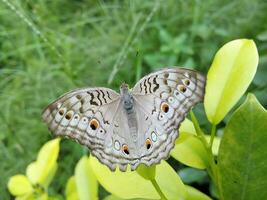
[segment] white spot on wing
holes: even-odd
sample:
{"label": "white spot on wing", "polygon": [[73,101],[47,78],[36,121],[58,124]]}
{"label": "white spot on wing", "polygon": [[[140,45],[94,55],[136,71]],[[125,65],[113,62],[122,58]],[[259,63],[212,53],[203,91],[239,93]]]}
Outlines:
{"label": "white spot on wing", "polygon": [[153,142],[156,142],[157,140],[157,136],[155,132],[153,131],[151,134],[151,138]]}
{"label": "white spot on wing", "polygon": [[70,122],[70,125],[73,126],[77,126],[80,119],[80,116],[77,114],[75,114]]}
{"label": "white spot on wing", "polygon": [[114,148],[119,151],[120,149],[120,145],[119,141],[116,140],[114,143]]}
{"label": "white spot on wing", "polygon": [[87,128],[88,124],[88,118],[84,117],[79,121],[78,126],[78,128],[82,130],[85,130]]}

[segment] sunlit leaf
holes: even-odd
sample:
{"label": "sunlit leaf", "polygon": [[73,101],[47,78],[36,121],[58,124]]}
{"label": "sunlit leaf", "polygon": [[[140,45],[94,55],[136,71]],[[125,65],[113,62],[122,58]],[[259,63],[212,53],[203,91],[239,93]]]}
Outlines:
{"label": "sunlit leaf", "polygon": [[181,200],[186,198],[187,192],[185,186],[180,178],[174,170],[166,161],[162,160],[160,164],[156,166],[156,174],[155,178],[158,184],[165,196],[169,199]]}
{"label": "sunlit leaf", "polygon": [[[21,196],[18,196],[14,199],[17,200],[35,200],[38,198],[35,197],[33,193],[29,193],[29,194]],[[37,199],[39,200],[45,200],[47,199]]]}
{"label": "sunlit leaf", "polygon": [[15,196],[20,196],[31,193],[33,190],[32,186],[28,178],[24,175],[18,174],[19,175],[12,176],[9,181],[8,184],[8,189],[11,194]]}
{"label": "sunlit leaf", "polygon": [[58,156],[59,150],[59,145],[60,139],[57,138],[46,143],[40,150],[38,154],[37,160],[29,165],[27,168],[26,173],[32,184],[39,184],[43,186],[43,187],[47,187],[50,183],[55,173],[57,168],[57,164],[56,161]]}
{"label": "sunlit leaf", "polygon": [[150,167],[148,167],[144,165],[140,165],[137,169],[137,173],[143,177],[144,178],[148,180],[151,180],[155,178],[156,166],[154,165]]}
{"label": "sunlit leaf", "polygon": [[78,163],[75,169],[75,178],[76,186],[79,197],[80,200],[96,200],[98,195],[98,186],[96,178],[92,169],[91,164],[89,161],[89,159],[87,156],[83,156]]}
{"label": "sunlit leaf", "polygon": [[208,165],[208,159],[207,155],[208,155],[206,150],[202,143],[197,136],[190,134],[192,133],[181,132],[179,137],[176,141],[176,144],[174,148],[171,152],[171,156],[173,157],[180,162],[188,166],[200,169],[205,169]]}
{"label": "sunlit leaf", "polygon": [[247,89],[253,78],[256,72],[257,67],[258,63],[258,54],[256,46],[253,40],[242,39],[238,39],[230,42],[224,45],[216,54],[210,69],[208,73],[207,78],[206,92],[204,100],[204,105],[207,116],[210,122],[214,124],[218,124],[225,116],[228,112],[237,102]]}
{"label": "sunlit leaf", "polygon": [[44,192],[40,192],[38,193],[34,191],[34,192],[21,196],[16,196],[16,198],[14,199],[19,200],[54,200],[51,198],[49,198],[47,193],[43,191]]}
{"label": "sunlit leaf", "polygon": [[110,195],[106,197],[105,196],[104,200],[125,200],[114,195]]}
{"label": "sunlit leaf", "polygon": [[181,124],[180,129],[179,127],[179,132],[185,132],[193,134],[196,134],[196,132],[193,124],[189,119],[185,118],[185,119]]}
{"label": "sunlit leaf", "polygon": [[225,128],[219,151],[218,162],[220,186],[219,188],[222,194],[222,199],[229,200],[243,200],[266,199],[267,195],[267,173],[267,162],[266,164],[267,153],[266,149],[267,145],[267,113],[257,100],[254,95],[248,95],[247,99],[234,113]]}
{"label": "sunlit leaf", "polygon": [[[105,196],[104,200],[126,200],[124,199],[120,198],[114,195],[110,195],[106,197]],[[148,200],[150,199],[136,198],[133,200]]]}
{"label": "sunlit leaf", "polygon": [[111,172],[107,167],[99,162],[95,157],[91,156],[90,157],[90,162],[97,179],[104,188],[111,193],[121,198],[143,198],[158,199],[160,198],[157,192],[153,186],[151,182],[143,178],[137,173],[134,171],[121,172],[117,169],[115,172]]}
{"label": "sunlit leaf", "polygon": [[[96,176],[98,180],[105,189],[115,195],[121,198],[137,198],[156,199],[160,199],[159,195],[150,181],[143,178],[136,172],[134,171],[121,172],[117,169],[115,172],[111,172],[107,167],[98,162],[96,158],[90,156],[90,161],[94,170]],[[186,191],[184,186],[180,178],[172,168],[166,161],[162,161],[161,164],[157,165],[156,168],[155,179],[165,196],[169,199],[184,199],[186,195]]]}
{"label": "sunlit leaf", "polygon": [[210,197],[203,193],[193,187],[189,186],[186,185],[187,192],[187,196],[186,200],[213,200]]}
{"label": "sunlit leaf", "polygon": [[69,178],[67,183],[65,192],[66,198],[68,200],[79,200],[79,196],[77,190],[75,179],[75,177],[73,176]]}
{"label": "sunlit leaf", "polygon": [[193,124],[189,119],[185,118],[185,119],[181,124],[180,128],[179,129],[179,136],[176,140],[176,144],[179,144],[183,142],[190,137],[190,133],[192,135],[196,135],[196,132]]}

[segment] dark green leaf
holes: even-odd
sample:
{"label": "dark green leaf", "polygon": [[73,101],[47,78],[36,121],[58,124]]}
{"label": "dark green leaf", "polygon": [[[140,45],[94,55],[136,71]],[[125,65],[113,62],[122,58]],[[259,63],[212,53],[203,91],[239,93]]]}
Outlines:
{"label": "dark green leaf", "polygon": [[219,152],[218,165],[220,174],[219,175],[219,187],[222,196],[221,199],[230,200],[236,200],[240,199],[245,200],[266,199],[267,195],[267,173],[267,164],[266,160],[267,156],[267,112],[258,102],[254,95],[249,95],[247,99],[233,115],[226,127],[221,143]]}

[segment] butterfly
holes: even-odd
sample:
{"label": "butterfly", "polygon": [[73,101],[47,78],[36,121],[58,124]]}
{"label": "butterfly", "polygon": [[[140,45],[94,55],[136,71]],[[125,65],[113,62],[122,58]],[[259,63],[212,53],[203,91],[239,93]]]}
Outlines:
{"label": "butterfly", "polygon": [[91,153],[102,163],[110,168],[114,172],[118,166],[121,171],[126,171],[128,164],[133,171],[141,164],[149,166],[160,163],[161,159],[167,159],[172,149],[179,134],[178,129],[181,123],[185,118],[190,109],[197,103],[202,101],[204,96],[206,79],[204,75],[192,70],[181,68],[166,68],[150,74],[142,78],[131,90],[125,82],[120,87],[120,93],[108,88],[98,87],[77,89],[69,92],[60,97],[46,108],[42,115],[42,119],[47,125],[50,131],[56,136],[64,136],[77,141],[79,143],[88,147]]}

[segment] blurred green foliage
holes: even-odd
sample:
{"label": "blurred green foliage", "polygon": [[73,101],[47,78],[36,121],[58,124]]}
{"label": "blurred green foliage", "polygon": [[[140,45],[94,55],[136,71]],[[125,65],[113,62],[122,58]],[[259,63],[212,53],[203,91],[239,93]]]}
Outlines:
{"label": "blurred green foliage", "polygon": [[[197,0],[193,1],[171,0],[167,2],[163,1],[145,1],[137,0],[121,1],[117,0],[107,1],[102,0],[96,1],[73,0],[67,1],[29,0],[25,1],[9,0],[15,7],[16,11],[26,16],[49,41],[45,41],[2,0],[0,4],[0,131],[0,191],[2,199],[9,199],[6,184],[9,177],[18,173],[23,173],[27,165],[34,160],[41,145],[50,138],[47,129],[41,121],[40,116],[44,107],[57,97],[74,88],[88,86],[107,86],[113,71],[115,76],[109,87],[117,89],[121,82],[126,80],[132,87],[136,80],[147,73],[162,67],[172,65],[194,68],[200,71],[207,72],[215,52],[223,44],[236,38],[251,38],[255,40],[260,54],[260,63],[257,73],[248,91],[255,93],[262,105],[267,106],[267,66],[267,2],[259,0],[215,1],[211,0],[203,1]],[[88,151],[74,142],[63,140],[61,144],[59,168],[50,188],[50,194],[64,193],[64,185],[72,174],[76,164],[80,158]],[[170,162],[175,169],[180,169],[181,165],[172,160]],[[105,196],[106,192],[102,188],[99,192],[101,196]],[[208,121],[204,119],[199,122],[205,126]]]}

